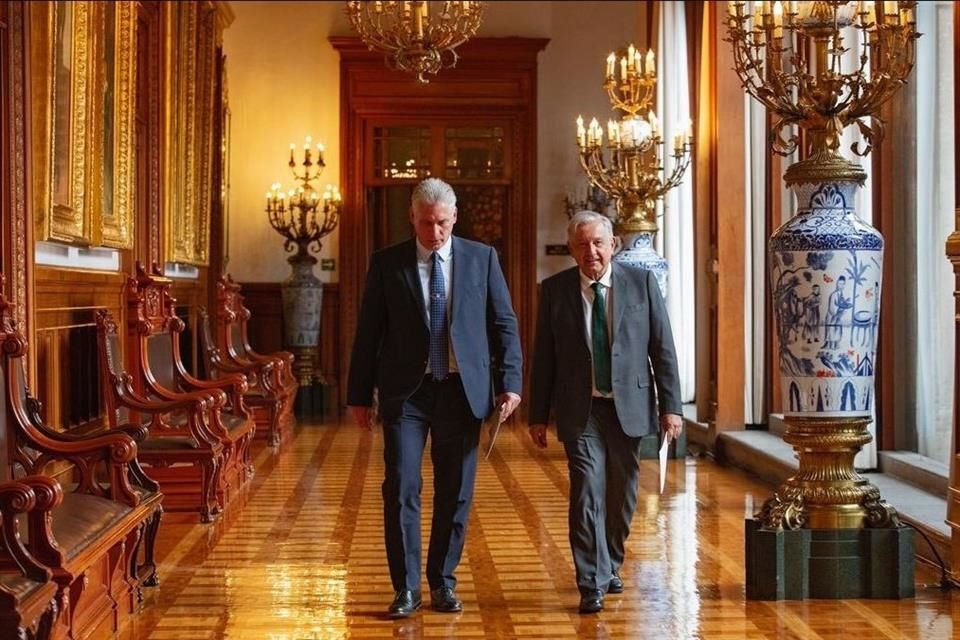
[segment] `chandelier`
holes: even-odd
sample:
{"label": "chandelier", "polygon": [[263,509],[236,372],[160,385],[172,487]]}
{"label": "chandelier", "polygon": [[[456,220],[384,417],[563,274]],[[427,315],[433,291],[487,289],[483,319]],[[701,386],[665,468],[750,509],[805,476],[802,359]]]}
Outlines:
{"label": "chandelier", "polygon": [[[687,122],[684,131],[674,134],[669,152],[666,147],[659,119],[652,108],[656,89],[656,65],[652,49],[644,55],[631,44],[618,56],[613,52],[607,57],[604,84],[613,109],[621,112],[620,119],[607,121],[607,146],[610,160],[605,160],[604,130],[594,117],[586,128],[582,117],[577,118],[577,143],[580,163],[591,183],[610,196],[616,203],[618,234],[657,232],[656,202],[679,184],[689,164],[692,138],[691,123]],[[669,154],[673,161],[669,176],[664,173],[664,154]]]}
{"label": "chandelier", "polygon": [[347,13],[353,26],[370,49],[383,51],[388,67],[415,74],[420,83],[429,83],[424,74],[435,74],[443,68],[455,66],[458,59],[455,49],[477,33],[483,11],[483,2],[466,0],[437,2],[419,1],[371,1],[347,0]]}
{"label": "chandelier", "polygon": [[[798,147],[798,139],[793,124],[809,132],[808,152],[813,156],[835,152],[840,146],[839,136],[846,126],[855,123],[866,144],[855,143],[851,150],[859,156],[865,156],[883,135],[883,123],[877,116],[880,106],[903,85],[914,64],[914,41],[918,38],[913,15],[916,2],[867,1],[853,2],[832,0],[815,2],[756,2],[751,16],[744,1],[728,1],[727,40],[733,44],[734,67],[746,91],[779,118],[770,132],[773,152],[787,156]],[[844,57],[850,49],[844,41],[844,31],[851,27],[861,32],[860,52],[852,66]]]}

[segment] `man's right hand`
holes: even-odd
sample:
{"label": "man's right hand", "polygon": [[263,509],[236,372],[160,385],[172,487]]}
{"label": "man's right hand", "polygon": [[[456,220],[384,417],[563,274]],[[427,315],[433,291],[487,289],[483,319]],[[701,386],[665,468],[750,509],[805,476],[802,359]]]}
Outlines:
{"label": "man's right hand", "polygon": [[547,448],[547,424],[533,424],[529,426],[530,436],[535,445],[542,449]]}
{"label": "man's right hand", "polygon": [[356,424],[361,428],[367,431],[372,431],[373,427],[371,419],[371,408],[367,406],[350,406],[351,413]]}

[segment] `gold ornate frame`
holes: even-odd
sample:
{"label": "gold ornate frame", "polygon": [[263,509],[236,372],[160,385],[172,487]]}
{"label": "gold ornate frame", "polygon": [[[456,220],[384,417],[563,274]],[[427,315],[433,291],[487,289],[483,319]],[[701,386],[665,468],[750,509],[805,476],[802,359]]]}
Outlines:
{"label": "gold ornate frame", "polygon": [[165,261],[205,266],[209,263],[209,231],[212,188],[210,172],[214,149],[212,118],[214,113],[215,21],[206,13],[215,11],[210,3],[164,3],[166,29],[165,65],[167,76],[164,164],[165,168]]}
{"label": "gold ornate frame", "polygon": [[[49,240],[86,245],[104,245],[123,249],[133,246],[134,163],[134,96],[136,28],[134,1],[122,0],[112,3],[85,1],[30,2],[32,109],[36,240]],[[111,149],[103,135],[109,126]],[[104,190],[109,190],[109,200],[104,200]]]}

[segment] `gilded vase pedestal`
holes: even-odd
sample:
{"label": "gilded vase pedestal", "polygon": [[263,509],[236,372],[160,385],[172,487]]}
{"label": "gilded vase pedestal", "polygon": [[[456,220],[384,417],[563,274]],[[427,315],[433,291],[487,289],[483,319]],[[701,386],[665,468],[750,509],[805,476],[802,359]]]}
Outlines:
{"label": "gilded vase pedestal", "polygon": [[858,598],[900,598],[913,596],[913,531],[901,524],[894,508],[882,500],[879,490],[854,469],[854,456],[873,438],[868,431],[875,405],[874,374],[882,276],[883,236],[855,214],[855,194],[866,179],[861,167],[825,150],[789,167],[785,180],[798,197],[798,214],[774,233],[770,240],[771,280],[778,339],[782,402],[787,429],[783,439],[796,450],[800,467],[746,524],[747,597],[751,599]]}

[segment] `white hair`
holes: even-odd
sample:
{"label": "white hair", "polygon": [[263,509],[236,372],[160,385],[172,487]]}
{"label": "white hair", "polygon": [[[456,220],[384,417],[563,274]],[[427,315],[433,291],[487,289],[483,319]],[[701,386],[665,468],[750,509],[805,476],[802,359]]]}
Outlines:
{"label": "white hair", "polygon": [[441,179],[432,177],[423,180],[415,187],[411,199],[411,205],[415,206],[419,204],[427,205],[438,204],[446,205],[452,208],[456,208],[456,196],[452,187]]}
{"label": "white hair", "polygon": [[570,220],[567,228],[568,240],[572,238],[581,227],[599,223],[609,237],[614,237],[613,225],[609,218],[602,214],[589,210],[582,210],[574,214]]}

